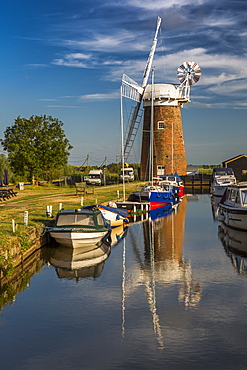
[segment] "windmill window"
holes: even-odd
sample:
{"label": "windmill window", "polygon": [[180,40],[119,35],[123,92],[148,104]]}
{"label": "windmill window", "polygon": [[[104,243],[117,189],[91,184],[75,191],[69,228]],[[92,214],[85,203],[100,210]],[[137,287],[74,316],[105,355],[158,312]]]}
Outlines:
{"label": "windmill window", "polygon": [[165,175],[165,166],[163,165],[158,165],[157,168],[157,175],[160,176]]}
{"label": "windmill window", "polygon": [[158,129],[165,129],[165,122],[163,121],[158,121]]}

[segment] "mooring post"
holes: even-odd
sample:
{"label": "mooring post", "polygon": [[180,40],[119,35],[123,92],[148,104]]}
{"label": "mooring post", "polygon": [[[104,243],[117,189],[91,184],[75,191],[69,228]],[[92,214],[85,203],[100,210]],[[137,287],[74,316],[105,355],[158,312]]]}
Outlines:
{"label": "mooring post", "polygon": [[24,225],[28,225],[28,211],[24,211]]}
{"label": "mooring post", "polygon": [[14,234],[15,232],[15,220],[12,219],[12,230]]}

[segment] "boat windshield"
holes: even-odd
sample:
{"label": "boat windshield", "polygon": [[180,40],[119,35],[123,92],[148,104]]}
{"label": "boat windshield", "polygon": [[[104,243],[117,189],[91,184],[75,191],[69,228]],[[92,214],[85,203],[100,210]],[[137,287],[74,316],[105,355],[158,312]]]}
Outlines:
{"label": "boat windshield", "polygon": [[169,176],[168,179],[168,181],[175,182],[176,181],[175,177],[173,177]]}
{"label": "boat windshield", "polygon": [[236,197],[237,191],[234,189],[233,188],[230,192],[229,196],[229,200],[233,202],[234,202]]}
{"label": "boat windshield", "polygon": [[243,205],[247,205],[247,190],[242,190],[241,193],[242,199],[242,203]]}
{"label": "boat windshield", "polygon": [[77,214],[60,214],[57,221],[57,226],[72,226],[76,225],[81,226],[93,226],[95,225],[93,215]]}
{"label": "boat windshield", "polygon": [[217,176],[221,176],[234,175],[233,171],[231,170],[223,170],[219,171],[215,171],[214,175]]}
{"label": "boat windshield", "polygon": [[97,216],[97,219],[98,225],[103,226],[104,226],[104,219],[101,213],[100,212]]}

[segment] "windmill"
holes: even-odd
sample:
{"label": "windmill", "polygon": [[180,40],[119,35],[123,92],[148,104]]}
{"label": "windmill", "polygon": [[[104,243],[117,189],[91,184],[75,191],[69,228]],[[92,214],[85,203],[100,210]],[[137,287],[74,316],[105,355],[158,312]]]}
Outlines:
{"label": "windmill", "polygon": [[161,18],[158,17],[156,31],[144,73],[142,86],[124,74],[122,79],[121,96],[131,99],[137,102],[132,114],[127,128],[123,145],[123,160],[127,161],[140,125],[141,119],[141,106],[143,102],[144,116],[142,140],[140,175],[141,180],[146,180],[150,169],[150,134],[152,131],[152,143],[153,151],[152,164],[153,168],[152,173],[154,176],[177,172],[180,175],[186,175],[186,161],[180,108],[186,103],[190,102],[190,87],[194,84],[199,81],[201,73],[199,65],[193,61],[189,62],[185,62],[177,69],[177,74],[180,84],[163,83],[147,84],[151,69],[157,42],[157,37],[161,22]]}

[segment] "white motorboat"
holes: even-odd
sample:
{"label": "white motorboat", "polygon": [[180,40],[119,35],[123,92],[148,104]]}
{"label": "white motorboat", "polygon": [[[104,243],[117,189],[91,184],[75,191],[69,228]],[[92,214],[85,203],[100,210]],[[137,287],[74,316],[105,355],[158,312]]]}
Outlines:
{"label": "white motorboat", "polygon": [[247,230],[247,182],[242,182],[228,186],[222,198],[219,203],[218,218],[219,221],[230,227],[241,230]]}
{"label": "white motorboat", "polygon": [[230,168],[214,168],[212,176],[210,191],[211,194],[216,197],[222,197],[227,187],[228,186],[236,183],[236,178],[232,169]]}
{"label": "white motorboat", "polygon": [[87,209],[81,208],[82,209],[62,210],[58,212],[54,221],[54,226],[48,228],[51,237],[55,239],[57,243],[67,247],[79,247],[86,246],[100,242],[104,239],[110,238],[111,228],[106,222],[100,210],[96,208],[91,209]]}

